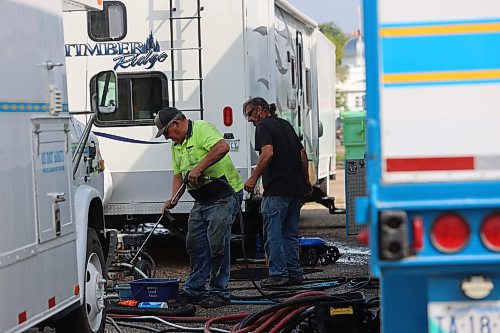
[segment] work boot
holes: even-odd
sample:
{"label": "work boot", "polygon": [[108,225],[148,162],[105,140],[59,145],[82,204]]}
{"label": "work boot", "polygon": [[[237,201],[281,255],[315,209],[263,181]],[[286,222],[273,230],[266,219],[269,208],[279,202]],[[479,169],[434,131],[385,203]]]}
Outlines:
{"label": "work boot", "polygon": [[203,300],[204,299],[204,295],[202,294],[197,295],[191,294],[187,292],[184,290],[180,290],[178,294],[178,302],[181,303],[188,303],[199,302]]}
{"label": "work boot", "polygon": [[229,298],[225,298],[219,295],[215,294],[210,294],[207,298],[203,299],[200,303],[200,306],[204,308],[216,308],[230,304],[230,300]]}
{"label": "work boot", "polygon": [[289,276],[289,284],[292,285],[301,285],[303,281],[303,276],[301,275],[297,275],[299,276]]}
{"label": "work boot", "polygon": [[260,281],[261,288],[262,287],[264,288],[275,287],[285,286],[290,283],[288,278],[276,277],[270,277]]}

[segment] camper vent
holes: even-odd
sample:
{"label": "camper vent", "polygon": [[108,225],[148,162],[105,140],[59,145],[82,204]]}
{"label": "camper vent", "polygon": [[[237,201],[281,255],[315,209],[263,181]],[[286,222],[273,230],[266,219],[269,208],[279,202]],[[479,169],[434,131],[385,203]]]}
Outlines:
{"label": "camper vent", "polygon": [[63,111],[62,98],[62,91],[53,85],[50,85],[49,88],[49,110],[51,115],[56,115]]}

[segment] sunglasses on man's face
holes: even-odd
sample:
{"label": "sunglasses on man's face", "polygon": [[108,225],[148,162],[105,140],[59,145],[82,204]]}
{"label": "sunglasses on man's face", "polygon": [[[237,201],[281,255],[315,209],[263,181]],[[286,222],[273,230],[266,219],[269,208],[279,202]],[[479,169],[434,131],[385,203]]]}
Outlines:
{"label": "sunglasses on man's face", "polygon": [[258,109],[258,105],[257,107],[252,108],[250,111],[246,112],[246,117],[248,118],[252,116],[253,112],[257,109]]}
{"label": "sunglasses on man's face", "polygon": [[172,122],[166,127],[165,128],[163,134],[168,140],[169,138],[168,133],[168,129],[176,122]]}

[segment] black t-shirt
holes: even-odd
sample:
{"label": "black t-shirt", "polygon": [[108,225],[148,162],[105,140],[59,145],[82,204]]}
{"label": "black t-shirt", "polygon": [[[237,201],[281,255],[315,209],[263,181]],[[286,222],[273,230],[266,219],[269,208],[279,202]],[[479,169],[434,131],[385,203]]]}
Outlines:
{"label": "black t-shirt", "polygon": [[255,150],[261,152],[261,148],[267,145],[273,145],[273,156],[271,162],[264,171],[262,176],[264,191],[263,196],[293,195],[304,194],[306,189],[306,182],[303,168],[302,167],[300,151],[304,148],[290,123],[283,119],[273,116],[269,116],[256,123],[255,142]]}

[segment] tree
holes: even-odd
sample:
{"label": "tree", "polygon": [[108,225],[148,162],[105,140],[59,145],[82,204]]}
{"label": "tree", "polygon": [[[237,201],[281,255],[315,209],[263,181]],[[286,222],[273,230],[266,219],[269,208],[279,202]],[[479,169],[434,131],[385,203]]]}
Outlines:
{"label": "tree", "polygon": [[320,30],[326,37],[332,41],[336,47],[336,68],[338,69],[342,59],[344,55],[344,48],[345,44],[348,39],[348,36],[344,34],[340,28],[333,22],[325,23],[319,25]]}
{"label": "tree", "polygon": [[[348,39],[348,36],[344,34],[340,28],[334,23],[330,22],[331,23],[324,23],[319,26],[321,32],[335,45],[336,49],[336,69],[337,81],[343,82],[346,78],[346,69],[340,66],[342,59],[344,56],[344,46]],[[346,93],[336,90],[336,104],[338,108],[342,108],[346,106]]]}

